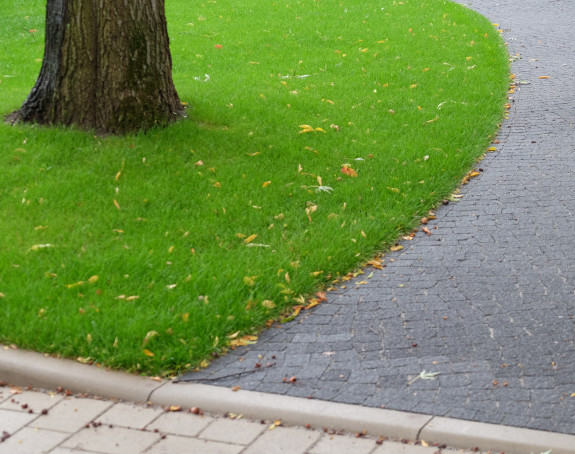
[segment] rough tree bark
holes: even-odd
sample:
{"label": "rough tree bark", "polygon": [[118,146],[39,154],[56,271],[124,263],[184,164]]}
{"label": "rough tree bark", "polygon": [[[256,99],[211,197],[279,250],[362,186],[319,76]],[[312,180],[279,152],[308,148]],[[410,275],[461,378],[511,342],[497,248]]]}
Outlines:
{"label": "rough tree bark", "polygon": [[47,0],[46,13],[46,36],[43,63],[36,84],[21,108],[10,116],[9,121],[16,122],[22,121],[48,125],[71,125],[104,133],[122,134],[166,124],[183,115],[183,110],[172,80],[172,65],[163,0]]}

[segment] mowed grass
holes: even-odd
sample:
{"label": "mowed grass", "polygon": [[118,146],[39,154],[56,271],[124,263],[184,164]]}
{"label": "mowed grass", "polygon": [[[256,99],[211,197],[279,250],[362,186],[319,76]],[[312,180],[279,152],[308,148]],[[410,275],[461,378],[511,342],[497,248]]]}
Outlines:
{"label": "mowed grass", "polygon": [[[199,365],[236,344],[254,339],[270,320],[291,316],[294,306],[307,306],[314,294],[395,243],[400,235],[416,227],[418,219],[451,193],[489,145],[502,118],[508,82],[508,55],[497,30],[483,17],[454,3],[435,0],[374,1],[263,1],[259,0],[190,2],[171,0],[166,3],[173,62],[173,77],[182,101],[188,104],[188,118],[163,129],[125,137],[98,137],[91,133],[55,128],[0,125],[0,342],[143,374],[174,374]],[[19,107],[33,86],[42,59],[44,2],[8,0],[0,22],[0,111],[4,116]]]}

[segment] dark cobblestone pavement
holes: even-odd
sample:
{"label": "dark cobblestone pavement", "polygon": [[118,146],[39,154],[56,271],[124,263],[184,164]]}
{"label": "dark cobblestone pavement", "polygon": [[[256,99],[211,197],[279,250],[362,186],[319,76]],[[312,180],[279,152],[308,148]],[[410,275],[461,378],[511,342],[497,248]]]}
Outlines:
{"label": "dark cobblestone pavement", "polygon": [[[185,375],[182,380],[210,379],[210,384],[354,404],[575,434],[575,321],[575,98],[573,87],[575,76],[575,0],[474,0],[471,7],[502,27],[511,55],[519,55],[512,68],[518,79],[525,82],[513,96],[510,118],[501,126],[498,149],[481,163],[484,173],[462,188],[463,199],[438,209],[437,219],[428,225],[433,235],[419,234],[399,252],[386,255],[384,271],[369,270],[357,280],[365,280],[370,271],[376,271],[366,285],[351,284],[328,296],[328,300],[285,326],[269,329],[251,349],[236,350],[199,373]],[[432,379],[417,378],[422,371],[439,374]],[[282,379],[297,376],[296,383],[284,383]],[[254,370],[256,362],[264,366]]]}

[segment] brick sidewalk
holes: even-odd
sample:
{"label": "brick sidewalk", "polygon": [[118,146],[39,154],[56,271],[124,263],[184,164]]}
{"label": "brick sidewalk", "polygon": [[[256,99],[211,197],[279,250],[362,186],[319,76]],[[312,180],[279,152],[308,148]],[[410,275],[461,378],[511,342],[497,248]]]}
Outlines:
{"label": "brick sidewalk", "polygon": [[[148,406],[71,396],[63,394],[24,390],[13,387],[0,387],[0,454],[72,454],[77,453],[124,454],[198,453],[205,454],[270,454],[286,452],[294,454],[435,454],[437,447],[401,443],[382,439],[330,433],[298,427],[284,427],[273,422],[249,421],[238,415],[222,417],[190,413],[188,409],[170,411],[158,406]],[[444,449],[444,453],[464,451]]]}

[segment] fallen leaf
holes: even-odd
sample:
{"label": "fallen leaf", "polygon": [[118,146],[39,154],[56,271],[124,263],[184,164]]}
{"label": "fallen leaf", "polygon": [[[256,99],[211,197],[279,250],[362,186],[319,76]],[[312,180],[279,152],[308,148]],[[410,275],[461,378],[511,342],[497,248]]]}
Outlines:
{"label": "fallen leaf", "polygon": [[84,282],[83,281],[79,281],[79,282],[71,284],[66,285],[67,288],[72,288],[80,286],[84,284]]}
{"label": "fallen leaf", "polygon": [[267,181],[263,183],[262,186],[264,188],[270,185],[271,185],[272,182],[271,181]]}
{"label": "fallen leaf", "polygon": [[261,305],[266,308],[271,309],[275,308],[275,304],[273,301],[269,300],[265,300],[261,302]]}
{"label": "fallen leaf", "polygon": [[369,265],[377,269],[383,270],[381,269],[383,269],[381,261],[377,260],[378,259],[374,259],[367,262],[367,265]]}
{"label": "fallen leaf", "polygon": [[425,233],[427,234],[425,235],[431,236],[431,233],[429,229],[425,227],[422,227],[422,231]]}
{"label": "fallen leaf", "polygon": [[313,298],[309,300],[309,304],[305,307],[305,311],[306,310],[310,309],[320,304],[320,301],[317,299]]}
{"label": "fallen leaf", "polygon": [[182,410],[181,406],[172,405],[168,407],[168,411],[171,412],[178,412]]}
{"label": "fallen leaf", "polygon": [[394,252],[399,251],[403,249],[403,246],[399,245],[395,245],[397,246],[392,246],[390,249],[390,251]]}
{"label": "fallen leaf", "polygon": [[244,244],[248,244],[252,242],[254,239],[258,237],[258,234],[253,234],[249,236],[244,240]]}
{"label": "fallen leaf", "polygon": [[358,175],[356,171],[347,164],[345,164],[341,167],[341,171],[342,173],[351,177],[357,177]]}
{"label": "fallen leaf", "polygon": [[239,391],[241,388],[241,386],[235,386],[230,389],[234,392],[235,392]]}
{"label": "fallen leaf", "polygon": [[115,200],[117,199],[113,199],[113,202],[116,208],[119,210],[121,209],[119,203]]}
{"label": "fallen leaf", "polygon": [[149,341],[149,340],[159,334],[158,333],[157,331],[149,331],[146,335],[143,342],[143,345],[146,345]]}
{"label": "fallen leaf", "polygon": [[538,79],[549,79],[552,77],[548,76],[539,76]]}
{"label": "fallen leaf", "polygon": [[36,252],[40,250],[45,249],[51,248],[54,246],[51,244],[37,244],[32,246],[27,250]]}
{"label": "fallen leaf", "polygon": [[147,357],[153,357],[156,355],[153,352],[147,349],[144,349],[143,352]]}

